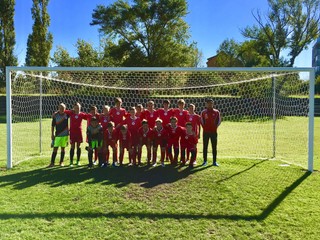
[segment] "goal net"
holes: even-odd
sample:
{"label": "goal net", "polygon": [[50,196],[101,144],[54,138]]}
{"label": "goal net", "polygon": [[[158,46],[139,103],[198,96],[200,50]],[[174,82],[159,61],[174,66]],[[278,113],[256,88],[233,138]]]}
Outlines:
{"label": "goal net", "polygon": [[[57,110],[59,103],[65,103],[70,110],[77,101],[82,105],[82,111],[89,112],[90,105],[96,105],[100,113],[103,105],[114,106],[114,97],[121,97],[123,101],[123,107],[127,109],[138,104],[146,105],[146,101],[153,100],[156,108],[160,108],[164,99],[170,99],[172,108],[176,108],[178,99],[185,99],[186,105],[194,103],[198,114],[205,108],[205,99],[210,97],[214,100],[216,108],[222,113],[222,123],[218,131],[218,159],[229,158],[275,159],[307,168],[312,171],[312,144],[308,144],[308,139],[313,137],[313,101],[310,97],[314,80],[313,69],[285,68],[203,68],[199,69],[193,68],[63,68],[7,67],[7,115],[8,129],[7,133],[8,153],[7,167],[10,168],[20,162],[36,158],[44,158],[50,160],[51,150],[51,116]],[[202,161],[202,138],[198,146],[198,163]],[[84,152],[82,158],[86,159]]]}

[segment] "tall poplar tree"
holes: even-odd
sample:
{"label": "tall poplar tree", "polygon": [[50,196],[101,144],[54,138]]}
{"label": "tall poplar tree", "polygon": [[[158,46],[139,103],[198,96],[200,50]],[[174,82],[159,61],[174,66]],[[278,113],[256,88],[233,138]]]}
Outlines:
{"label": "tall poplar tree", "polygon": [[17,58],[14,54],[15,41],[14,18],[14,12],[15,0],[0,0],[0,85],[2,88],[5,84],[5,66],[17,66]]}
{"label": "tall poplar tree", "polygon": [[25,62],[27,66],[48,66],[50,59],[50,51],[52,47],[53,39],[52,33],[48,32],[48,28],[50,24],[50,19],[49,15],[47,11],[47,7],[50,0],[33,0],[33,7],[31,8],[32,16],[34,22],[31,35],[29,33],[27,44],[27,49],[26,58]]}

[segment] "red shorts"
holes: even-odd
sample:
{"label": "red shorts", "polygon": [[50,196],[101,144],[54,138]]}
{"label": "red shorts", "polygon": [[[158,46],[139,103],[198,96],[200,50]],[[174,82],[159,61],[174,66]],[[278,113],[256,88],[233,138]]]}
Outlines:
{"label": "red shorts", "polygon": [[83,141],[83,138],[81,130],[77,131],[70,131],[70,144],[77,143],[75,142],[80,143],[84,142]]}

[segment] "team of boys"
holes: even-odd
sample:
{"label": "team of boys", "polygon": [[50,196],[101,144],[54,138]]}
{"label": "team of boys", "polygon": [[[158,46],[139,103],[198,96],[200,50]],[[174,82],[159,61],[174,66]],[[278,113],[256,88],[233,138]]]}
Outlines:
{"label": "team of boys", "polygon": [[[217,129],[221,122],[220,112],[214,108],[214,103],[212,99],[206,99],[206,107],[199,115],[195,113],[195,104],[190,104],[187,111],[184,108],[186,102],[182,99],[178,100],[178,108],[170,108],[170,100],[163,100],[163,108],[155,109],[153,101],[149,101],[145,110],[140,103],[135,107],[130,107],[128,112],[121,106],[122,102],[121,98],[115,98],[115,107],[104,106],[101,114],[98,113],[96,106],[91,106],[89,113],[81,112],[81,105],[77,102],[71,110],[66,110],[65,104],[61,103],[52,117],[51,131],[52,144],[53,150],[49,167],[53,167],[59,146],[61,149],[60,162],[60,166],[64,165],[65,148],[68,143],[68,137],[70,134],[70,165],[72,165],[76,148],[76,165],[80,164],[81,149],[80,146],[83,141],[82,132],[82,120],[87,120],[87,139],[88,145],[86,149],[88,152],[89,169],[93,167],[94,163],[98,160],[100,168],[109,165],[110,150],[112,150],[112,166],[122,166],[126,148],[129,156],[129,165],[141,165],[142,148],[146,145],[147,155],[147,164],[157,165],[157,152],[160,147],[160,162],[163,168],[165,159],[173,165],[178,163],[179,149],[180,151],[180,161],[183,166],[188,162],[189,167],[193,167],[196,161],[197,151],[197,144],[200,137],[200,129],[203,128],[203,165],[207,165],[207,153],[209,140],[211,140],[213,159],[213,165],[218,166],[216,159],[217,153]],[[70,117],[70,129],[68,122]]]}

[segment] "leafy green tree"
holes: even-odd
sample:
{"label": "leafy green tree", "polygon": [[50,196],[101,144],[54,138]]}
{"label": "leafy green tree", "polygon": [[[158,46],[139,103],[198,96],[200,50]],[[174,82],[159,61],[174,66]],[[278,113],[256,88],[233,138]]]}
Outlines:
{"label": "leafy green tree", "polygon": [[115,51],[112,44],[103,46],[103,50],[100,52],[92,46],[92,44],[83,40],[79,39],[76,44],[77,52],[77,57],[71,57],[67,50],[60,46],[56,50],[53,55],[52,61],[58,66],[65,67],[71,67],[69,66],[78,67],[94,67],[113,66],[117,66],[117,63],[113,61],[113,60],[110,56],[110,52]]}
{"label": "leafy green tree", "polygon": [[114,44],[110,53],[116,62],[123,66],[191,66],[195,63],[196,43],[188,43],[189,36],[189,27],[183,19],[187,13],[187,4],[185,0],[137,0],[127,1],[119,0],[108,6],[99,5],[94,11],[91,25],[100,25],[99,31],[105,34],[107,39],[112,40]]}
{"label": "leafy green tree", "polygon": [[5,66],[16,66],[18,63],[17,58],[14,54],[15,41],[14,18],[14,12],[15,0],[0,0],[0,87],[5,86]]}
{"label": "leafy green tree", "polygon": [[221,44],[217,52],[216,61],[216,67],[244,67],[265,66],[269,66],[269,62],[268,59],[264,53],[266,51],[261,46],[258,41],[245,41],[241,43],[238,42],[233,39],[225,39]]}
{"label": "leafy green tree", "polygon": [[[267,55],[271,56],[269,60],[271,66],[293,66],[296,58],[303,50],[307,49],[309,44],[316,39],[320,31],[319,29],[320,15],[320,0],[268,0],[269,8],[269,12],[264,17],[258,9],[253,15],[257,24],[253,26],[246,27],[242,32],[243,36],[252,40],[259,41],[262,45],[267,47],[268,51]],[[282,58],[285,53],[285,50],[288,51],[286,57]]]}
{"label": "leafy green tree", "polygon": [[32,15],[34,22],[32,29],[32,33],[28,35],[27,45],[27,49],[26,58],[25,62],[27,66],[48,66],[50,59],[50,52],[52,48],[53,38],[52,33],[48,32],[48,28],[50,24],[50,19],[49,15],[47,11],[47,7],[50,0],[33,0],[33,5],[31,9]]}

